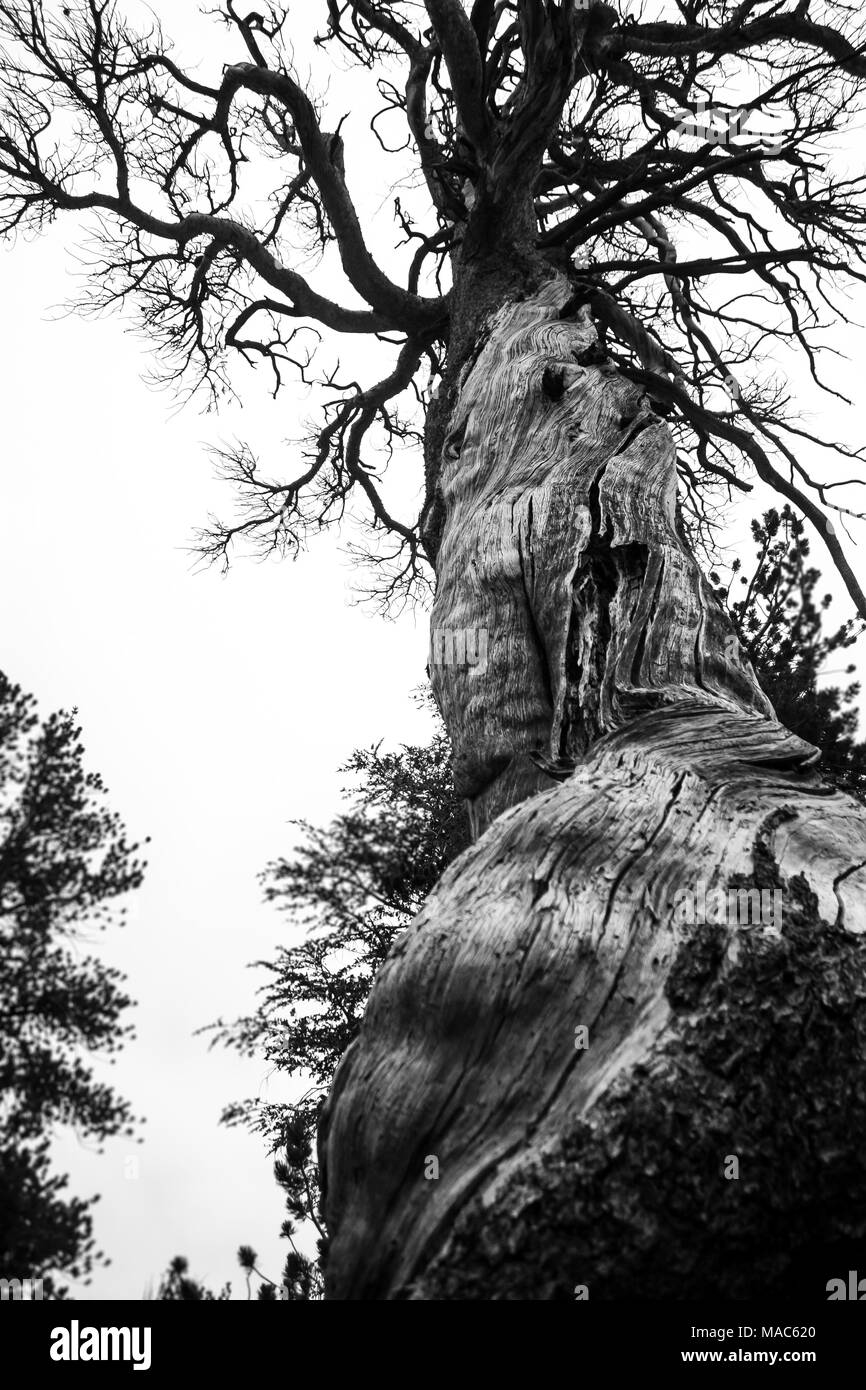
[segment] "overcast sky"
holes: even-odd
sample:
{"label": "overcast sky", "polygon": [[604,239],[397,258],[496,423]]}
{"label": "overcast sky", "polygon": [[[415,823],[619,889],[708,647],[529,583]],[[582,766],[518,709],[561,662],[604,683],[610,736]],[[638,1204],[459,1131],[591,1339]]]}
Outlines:
{"label": "overcast sky", "polygon": [[[102,1158],[73,1141],[61,1149],[77,1192],[103,1192],[96,1228],[114,1268],[93,1280],[93,1294],[137,1298],[174,1253],[188,1253],[197,1274],[217,1282],[233,1275],[234,1250],[242,1241],[257,1247],[269,1272],[278,1268],[282,1203],[259,1141],[217,1127],[221,1105],[268,1086],[266,1072],[191,1037],[196,1026],[249,1009],[255,981],[245,963],[271,951],[285,926],[261,900],[256,873],[292,844],[291,817],[325,821],[338,807],[339,765],[356,745],[425,738],[428,723],[407,697],[424,675],[426,635],[408,616],[389,624],[350,604],[348,565],[327,540],[296,563],[239,563],[225,579],[213,570],[193,574],[185,545],[209,509],[225,502],[200,443],[222,427],[193,413],[169,416],[170,400],[141,384],[142,354],[116,323],[49,322],[48,309],[68,292],[66,263],[59,244],[43,243],[0,257],[0,298],[4,305],[2,510],[0,514],[1,667],[38,698],[43,710],[78,705],[90,765],[104,774],[112,804],[136,836],[150,835],[149,868],[133,922],[105,942],[106,954],[129,973],[139,1034],[112,1069],[117,1086],[147,1118],[140,1150],[114,1141]],[[127,1179],[128,1155],[138,1153],[141,1176]]]}
{"label": "overcast sky", "polygon": [[[77,705],[90,767],[101,772],[133,837],[152,836],[147,877],[130,926],[104,940],[104,955],[127,972],[136,1008],[137,1037],[111,1068],[111,1080],[146,1119],[139,1147],[115,1140],[100,1155],[70,1135],[58,1142],[58,1155],[79,1194],[102,1193],[96,1220],[97,1239],[113,1262],[78,1297],[140,1298],[176,1253],[188,1255],[194,1275],[216,1285],[230,1278],[244,1297],[234,1255],[239,1243],[254,1245],[264,1271],[277,1277],[286,1251],[277,1237],[284,1207],[260,1140],[218,1126],[221,1106],[243,1095],[285,1095],[263,1067],[208,1048],[193,1031],[220,1016],[233,1017],[252,1006],[256,977],[244,967],[286,937],[287,926],[261,899],[256,876],[269,860],[291,849],[293,816],[325,823],[339,808],[340,766],[354,747],[385,738],[392,744],[425,739],[430,724],[408,697],[424,675],[427,636],[422,614],[387,622],[351,602],[349,564],[331,540],[322,540],[295,564],[239,560],[226,578],[214,570],[194,571],[186,546],[209,511],[227,512],[230,495],[215,479],[204,445],[245,433],[277,457],[293,424],[293,400],[267,409],[264,390],[251,388],[247,410],[206,417],[143,384],[147,351],[115,318],[92,323],[52,312],[70,293],[69,223],[37,242],[0,253],[4,457],[0,474],[0,667],[37,697],[43,712]],[[182,32],[194,5],[157,6]],[[838,369],[838,378],[863,395],[858,362]],[[836,407],[826,407],[825,426],[836,433]],[[220,31],[209,28],[216,54]]]}

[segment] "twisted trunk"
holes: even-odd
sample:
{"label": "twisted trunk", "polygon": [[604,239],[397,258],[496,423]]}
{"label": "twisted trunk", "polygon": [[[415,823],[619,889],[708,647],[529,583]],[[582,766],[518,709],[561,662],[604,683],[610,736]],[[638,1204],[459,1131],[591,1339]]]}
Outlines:
{"label": "twisted trunk", "polygon": [[441,465],[441,528],[430,670],[454,745],[456,776],[479,839],[449,870],[376,979],[360,1036],[339,1067],[320,1132],[331,1298],[522,1299],[656,1297],[781,1295],[823,1290],[866,1229],[866,1171],[859,1156],[866,1133],[866,811],[820,784],[816,751],[779,726],[677,526],[674,438],[645,395],[607,360],[591,317],[564,276],[553,273],[522,299],[511,297],[494,313],[452,387]]}

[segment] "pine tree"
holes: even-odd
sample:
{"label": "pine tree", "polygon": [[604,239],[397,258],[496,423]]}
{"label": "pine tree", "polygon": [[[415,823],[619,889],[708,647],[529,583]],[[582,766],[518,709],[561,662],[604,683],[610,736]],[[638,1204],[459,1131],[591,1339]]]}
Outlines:
{"label": "pine tree", "polygon": [[[733,562],[731,583],[724,589],[717,574],[711,575],[720,596],[727,602],[740,643],[757,671],[761,686],[769,697],[781,722],[795,734],[820,748],[825,779],[840,788],[866,799],[866,744],[857,740],[859,682],[827,684],[825,678],[833,674],[852,676],[856,669],[853,663],[832,669],[830,658],[851,648],[863,630],[864,623],[852,620],[827,633],[823,622],[832,601],[829,594],[817,597],[821,573],[810,561],[810,543],[803,521],[787,505],[780,510],[772,508],[750,524],[756,547],[756,564],[750,576],[740,574],[741,562]],[[735,576],[743,592],[732,600],[731,593]]]}
{"label": "pine tree", "polygon": [[105,808],[106,789],[99,775],[87,771],[75,711],[39,717],[34,699],[0,674],[0,1275],[10,1278],[42,1278],[45,1297],[61,1297],[66,1290],[59,1277],[86,1278],[99,1254],[93,1245],[91,1209],[96,1200],[65,1197],[66,1177],[53,1172],[49,1154],[51,1136],[58,1125],[73,1125],[80,1135],[100,1142],[116,1134],[132,1134],[134,1119],[129,1104],[95,1076],[86,1056],[114,1054],[132,1033],[124,1017],[130,1005],[121,972],[81,949],[92,933],[122,924],[125,909],[114,906],[117,899],[141,886],[144,868],[117,815]]}

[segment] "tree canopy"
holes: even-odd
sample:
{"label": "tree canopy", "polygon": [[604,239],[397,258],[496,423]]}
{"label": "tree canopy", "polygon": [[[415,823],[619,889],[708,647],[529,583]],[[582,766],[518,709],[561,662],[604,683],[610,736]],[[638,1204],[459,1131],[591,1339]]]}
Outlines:
{"label": "tree canopy", "polygon": [[86,1056],[115,1054],[132,1032],[124,1017],[130,1005],[121,973],[81,947],[93,934],[121,921],[125,910],[114,901],[140,886],[144,868],[117,815],[105,807],[106,790],[98,774],[86,771],[80,730],[71,714],[62,711],[40,719],[34,700],[0,672],[0,1232],[0,1267],[5,1278],[43,1278],[46,1297],[62,1295],[61,1277],[85,1278],[95,1261],[91,1209],[95,1199],[65,1198],[66,1177],[51,1170],[50,1141],[57,1125],[73,1125],[81,1136],[101,1141],[112,1135],[133,1133],[134,1118],[128,1102],[95,1076]]}
{"label": "tree canopy", "polygon": [[[863,280],[864,175],[849,167],[866,70],[863,23],[857,8],[840,0],[694,0],[609,4],[594,0],[401,0],[326,0],[306,12],[320,25],[302,54],[293,47],[298,18],[279,4],[248,12],[229,0],[215,14],[227,29],[223,61],[207,79],[176,56],[152,15],[138,23],[112,0],[0,2],[0,225],[7,233],[40,229],[59,214],[85,214],[92,237],[88,310],[130,306],[153,344],[161,372],[218,396],[233,384],[227,363],[234,354],[270,366],[276,391],[287,372],[322,387],[321,414],[292,469],[272,477],[245,444],[224,453],[221,464],[239,489],[240,513],[200,537],[204,554],[225,557],[236,540],[292,552],[359,498],[386,593],[414,591],[436,554],[443,503],[436,484],[445,426],[460,372],[490,309],[558,266],[574,276],[576,301],[590,302],[610,358],[643,383],[676,432],[686,521],[700,538],[710,523],[713,495],[762,479],[807,518],[824,540],[862,616],[866,602],[837,531],[852,498],[836,468],[863,452],[804,424],[784,375],[794,353],[831,398],[839,395],[820,363],[828,329],[844,317],[845,295]],[[392,361],[381,379],[345,382],[337,366],[316,366],[320,335],[376,334]],[[417,444],[426,423],[426,494],[420,516],[398,516],[388,499],[383,470],[392,451]],[[372,179],[392,202],[399,245],[384,258],[357,208],[356,189]],[[337,81],[348,65],[368,77],[373,116],[347,122]],[[316,261],[339,265],[342,289],[324,294]]]}

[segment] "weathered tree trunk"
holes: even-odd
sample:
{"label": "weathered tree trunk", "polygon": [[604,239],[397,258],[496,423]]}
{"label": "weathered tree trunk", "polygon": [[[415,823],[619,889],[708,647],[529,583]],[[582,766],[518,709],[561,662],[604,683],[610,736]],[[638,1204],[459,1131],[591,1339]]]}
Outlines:
{"label": "weathered tree trunk", "polygon": [[[553,274],[523,300],[512,298],[493,314],[453,390],[441,472],[442,521],[431,672],[455,747],[456,776],[480,838],[452,867],[390,956],[374,987],[361,1034],[339,1067],[320,1134],[332,1298],[556,1299],[576,1296],[675,1298],[823,1293],[835,1254],[866,1233],[866,899],[866,813],[855,801],[821,786],[815,750],[779,726],[677,526],[674,438],[643,392],[606,360],[591,319],[564,276]],[[733,921],[749,890],[764,891],[762,921]],[[467,634],[475,664],[462,661],[458,633]],[[702,891],[717,911],[701,914]]]}

